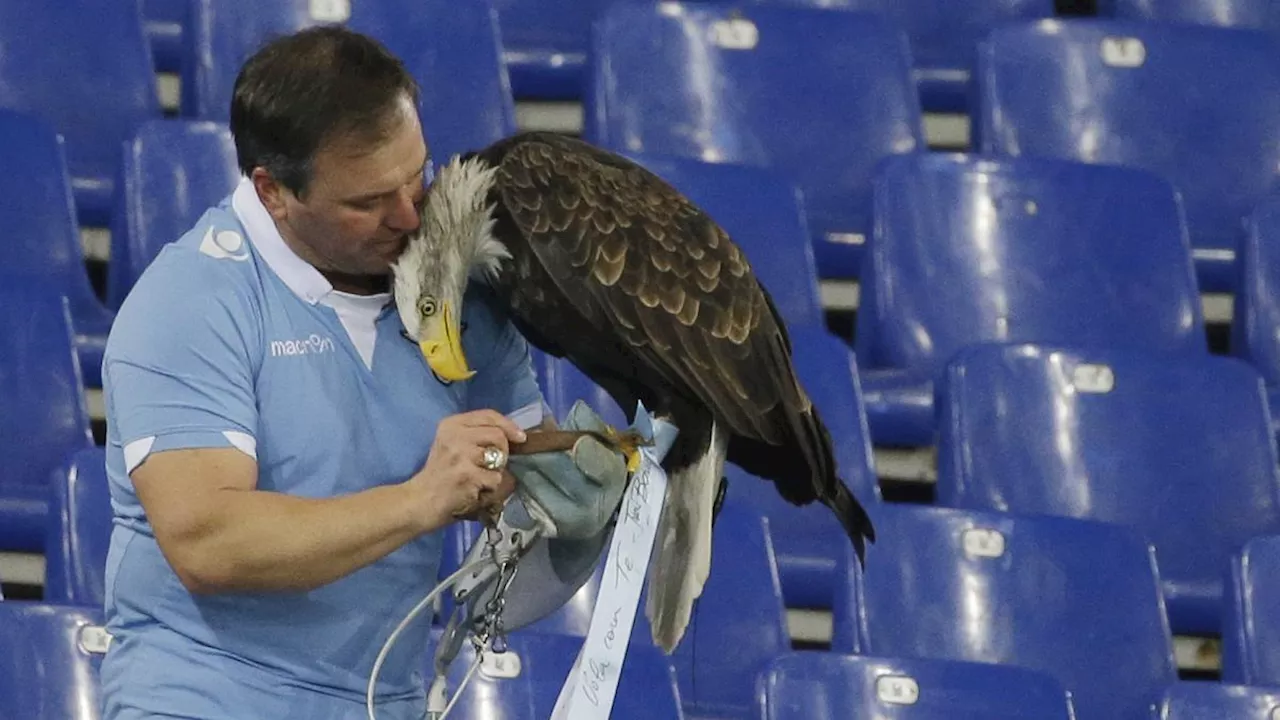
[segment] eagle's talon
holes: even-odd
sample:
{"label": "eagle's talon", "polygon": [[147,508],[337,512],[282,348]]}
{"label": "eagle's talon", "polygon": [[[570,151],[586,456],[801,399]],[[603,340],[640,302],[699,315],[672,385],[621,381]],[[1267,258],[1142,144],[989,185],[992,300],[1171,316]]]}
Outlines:
{"label": "eagle's talon", "polygon": [[623,447],[622,450],[625,457],[628,474],[633,474],[639,470],[642,460],[642,455],[638,447]]}
{"label": "eagle's talon", "polygon": [[605,425],[604,434],[625,457],[627,471],[629,475],[638,471],[642,462],[642,456],[640,448],[641,438],[633,432],[619,432],[615,427]]}

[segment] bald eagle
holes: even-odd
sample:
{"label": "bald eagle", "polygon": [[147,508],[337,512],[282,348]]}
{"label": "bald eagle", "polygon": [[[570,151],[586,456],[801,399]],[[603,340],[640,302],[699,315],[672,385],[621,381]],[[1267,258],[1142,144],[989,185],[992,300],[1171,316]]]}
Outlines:
{"label": "bald eagle", "polygon": [[829,434],[793,370],[789,337],[768,292],[760,285],[743,253],[711,218],[665,181],[631,161],[581,141],[553,133],[523,133],[453,159],[432,181],[422,206],[420,227],[393,268],[395,301],[408,335],[418,342],[429,366],[444,381],[463,381],[473,374],[462,351],[459,326],[464,290],[471,281],[487,284],[516,329],[534,346],[552,356],[565,358],[603,389],[631,416],[638,403],[677,426],[678,436],[663,463],[670,485],[648,574],[647,612],[655,643],[670,653],[679,642],[710,570],[712,515],[726,460],[768,481],[791,503],[823,502],[836,514],[861,560],[874,532],[867,514],[837,475]]}

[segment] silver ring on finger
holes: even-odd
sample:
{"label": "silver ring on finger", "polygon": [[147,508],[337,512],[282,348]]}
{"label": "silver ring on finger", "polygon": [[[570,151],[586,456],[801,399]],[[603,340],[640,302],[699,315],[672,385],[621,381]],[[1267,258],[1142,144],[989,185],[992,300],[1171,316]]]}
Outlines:
{"label": "silver ring on finger", "polygon": [[482,459],[482,467],[488,470],[495,471],[501,470],[506,466],[507,458],[506,453],[497,447],[490,446],[485,448]]}

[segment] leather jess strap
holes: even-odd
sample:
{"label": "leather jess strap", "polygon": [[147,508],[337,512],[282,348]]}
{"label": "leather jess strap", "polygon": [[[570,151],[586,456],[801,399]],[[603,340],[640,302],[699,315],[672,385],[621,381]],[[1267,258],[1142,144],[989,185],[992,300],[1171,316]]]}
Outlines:
{"label": "leather jess strap", "polygon": [[510,444],[510,455],[529,455],[547,452],[567,451],[572,449],[575,443],[584,436],[592,436],[605,446],[621,452],[632,450],[645,445],[647,441],[634,431],[623,431],[613,435],[591,431],[546,430],[548,431],[529,431],[525,442]]}

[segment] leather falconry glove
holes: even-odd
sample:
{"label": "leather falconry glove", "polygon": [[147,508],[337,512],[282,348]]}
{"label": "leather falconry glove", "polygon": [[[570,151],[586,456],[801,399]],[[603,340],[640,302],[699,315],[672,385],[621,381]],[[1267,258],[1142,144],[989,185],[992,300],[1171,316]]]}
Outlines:
{"label": "leather falconry glove", "polygon": [[[515,496],[522,508],[510,502],[505,513],[508,523],[520,529],[530,530],[537,526],[545,536],[567,539],[587,539],[600,535],[609,524],[621,501],[628,479],[628,457],[611,438],[618,436],[584,401],[577,401],[561,424],[561,430],[573,432],[587,431],[574,441],[568,450],[522,453],[514,447],[508,461],[508,468],[517,480]],[[531,438],[539,433],[529,432]]]}

